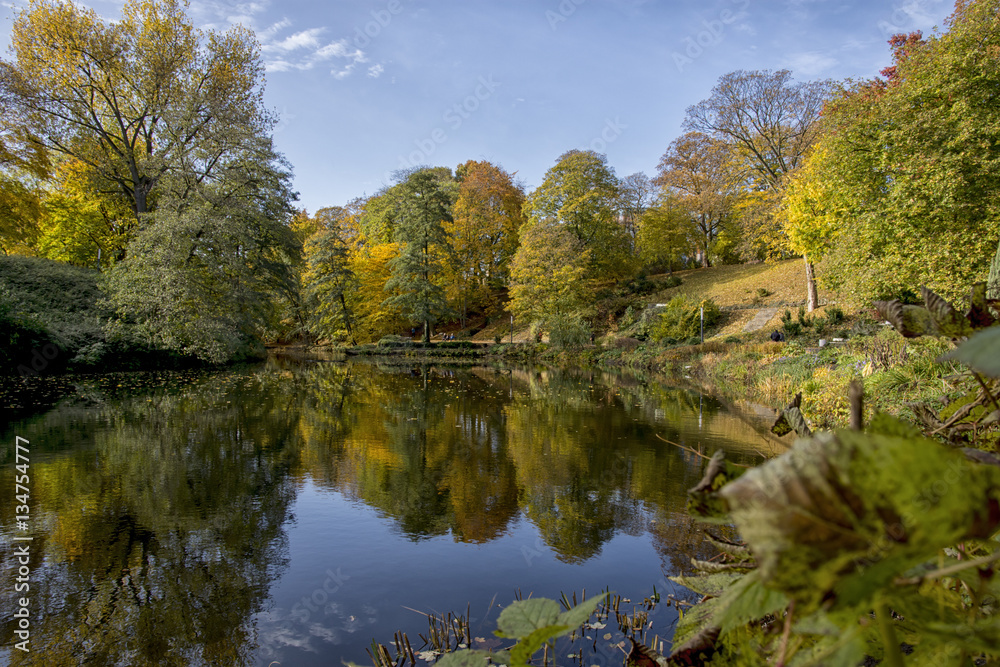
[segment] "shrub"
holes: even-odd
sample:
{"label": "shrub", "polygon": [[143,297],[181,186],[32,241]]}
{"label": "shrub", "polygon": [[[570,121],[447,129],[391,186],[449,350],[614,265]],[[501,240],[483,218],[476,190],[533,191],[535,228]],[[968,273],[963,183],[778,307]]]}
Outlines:
{"label": "shrub", "polygon": [[625,312],[621,318],[619,322],[619,327],[624,329],[629,327],[636,323],[636,317],[634,308],[631,305],[626,308]]}
{"label": "shrub", "polygon": [[678,276],[672,274],[661,280],[659,285],[661,289],[667,289],[679,286],[683,284],[683,280]]}
{"label": "shrub", "polygon": [[621,349],[627,351],[633,351],[640,346],[640,342],[638,339],[631,337],[623,337],[619,338],[614,338],[611,343],[611,346],[616,349]]}
{"label": "shrub", "polygon": [[825,312],[826,312],[827,321],[834,326],[841,324],[845,320],[845,315],[842,309],[838,306],[831,306],[826,308]]}
{"label": "shrub", "polygon": [[590,342],[591,332],[589,325],[578,316],[568,316],[561,315],[552,317],[548,319],[550,344],[560,348],[573,348],[580,347]]}
{"label": "shrub", "polygon": [[386,335],[379,340],[377,344],[378,347],[404,347],[413,345],[413,341],[407,337],[395,335]]}
{"label": "shrub", "polygon": [[757,296],[760,298],[765,298],[772,295],[774,293],[766,288],[758,288],[756,291]]}
{"label": "shrub", "polygon": [[809,328],[812,326],[811,320],[807,317],[805,308],[804,306],[800,306],[797,312],[797,318],[798,322],[802,329]]}
{"label": "shrub", "polygon": [[662,311],[658,320],[651,326],[649,336],[662,342],[666,339],[683,340],[698,339],[700,334],[700,308],[704,305],[704,320],[706,328],[716,323],[721,317],[721,309],[710,299],[699,303],[682,294],[673,298]]}

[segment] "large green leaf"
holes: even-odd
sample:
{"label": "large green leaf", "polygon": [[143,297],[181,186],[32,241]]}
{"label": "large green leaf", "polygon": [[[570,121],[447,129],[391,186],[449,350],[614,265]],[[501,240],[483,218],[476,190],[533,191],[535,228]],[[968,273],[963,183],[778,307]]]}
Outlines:
{"label": "large green leaf", "polygon": [[450,652],[443,655],[434,663],[435,667],[482,667],[487,664],[488,660],[497,660],[499,656],[486,651],[478,650],[459,650],[461,651]]}
{"label": "large green leaf", "polygon": [[510,652],[512,666],[527,665],[534,654],[543,647],[548,640],[559,636],[572,630],[572,627],[561,625],[550,625],[535,630],[519,641],[517,645],[512,648]]}
{"label": "large green leaf", "polygon": [[1000,378],[1000,325],[978,332],[951,352],[943,356],[941,360],[953,360],[958,361],[983,374],[995,378]]}
{"label": "large green leaf", "polygon": [[527,637],[536,630],[558,624],[560,606],[556,601],[542,598],[515,601],[502,611],[498,619],[498,629],[495,633],[500,637],[521,639]]}
{"label": "large green leaf", "polygon": [[802,602],[805,611],[823,599],[850,606],[864,600],[912,566],[934,557],[937,550],[965,539],[987,537],[1000,523],[1000,469],[970,462],[960,453],[923,438],[907,438],[843,431],[798,441],[792,449],[725,486],[718,494],[726,501],[732,517],[759,563],[761,582]]}
{"label": "large green leaf", "polygon": [[743,576],[742,574],[732,573],[715,573],[706,575],[693,577],[680,575],[678,576],[669,577],[670,580],[704,596],[713,597],[719,597],[725,589]]}
{"label": "large green leaf", "polygon": [[574,629],[587,622],[597,607],[611,593],[607,593],[585,600],[576,606],[560,614],[557,620],[557,624],[569,627],[570,629]]}
{"label": "large green leaf", "polygon": [[789,600],[783,593],[764,587],[759,578],[759,571],[753,571],[742,577],[725,591],[721,598],[719,608],[714,617],[714,622],[720,626],[722,634],[755,620],[763,618],[767,614],[775,613],[787,607]]}

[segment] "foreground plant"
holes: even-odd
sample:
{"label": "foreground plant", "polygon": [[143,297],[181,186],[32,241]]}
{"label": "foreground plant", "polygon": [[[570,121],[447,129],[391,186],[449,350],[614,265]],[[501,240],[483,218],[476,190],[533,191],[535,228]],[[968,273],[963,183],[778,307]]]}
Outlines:
{"label": "foreground plant", "polygon": [[[662,664],[701,664],[856,665],[870,658],[888,665],[1000,665],[1000,617],[995,614],[1000,585],[994,566],[1000,558],[1000,458],[983,450],[948,446],[926,436],[915,427],[881,414],[862,433],[860,385],[852,393],[852,430],[811,434],[794,400],[774,426],[779,435],[795,430],[800,438],[789,452],[743,474],[717,454],[709,464],[703,481],[690,492],[689,511],[707,521],[735,524],[747,544],[718,543],[726,556],[722,562],[694,563],[704,574],[673,579],[705,596],[702,603],[684,616],[675,633],[673,653]],[[1000,332],[983,284],[975,286],[968,312],[960,314],[953,306],[925,288],[925,308],[881,301],[876,307],[904,336],[938,335],[962,342],[942,360],[966,363],[980,390],[958,400],[971,408],[933,432],[959,444],[946,429],[969,417],[980,432],[994,422],[995,390],[1000,373]]]}

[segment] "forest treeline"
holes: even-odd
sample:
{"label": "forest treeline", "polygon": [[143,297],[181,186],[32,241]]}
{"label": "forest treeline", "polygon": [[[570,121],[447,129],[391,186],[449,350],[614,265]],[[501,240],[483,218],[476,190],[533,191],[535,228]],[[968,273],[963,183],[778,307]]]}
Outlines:
{"label": "forest treeline", "polygon": [[[130,0],[115,23],[72,3],[36,0],[15,15],[11,60],[0,61],[0,242],[5,254],[31,255],[99,270],[108,336],[130,336],[152,346],[219,363],[261,339],[302,339],[360,343],[418,329],[426,338],[443,322],[465,330],[470,319],[513,313],[519,328],[529,325],[583,336],[596,327],[595,293],[645,274],[696,266],[802,257],[807,268],[802,300],[815,308],[817,279],[858,305],[879,298],[916,298],[908,286],[925,284],[949,298],[986,276],[1000,240],[1000,0],[960,1],[940,35],[897,35],[890,40],[893,64],[870,81],[796,81],[790,71],[735,71],[720,77],[709,97],[687,108],[682,134],[667,146],[655,173],[618,177],[604,154],[572,149],[560,156],[531,193],[505,166],[483,161],[402,170],[381,191],[310,214],[294,207],[290,166],[272,145],[275,117],[263,104],[264,65],[254,35],[240,26],[225,32],[199,31],[179,0]],[[0,317],[16,318],[18,308],[0,286]]]}

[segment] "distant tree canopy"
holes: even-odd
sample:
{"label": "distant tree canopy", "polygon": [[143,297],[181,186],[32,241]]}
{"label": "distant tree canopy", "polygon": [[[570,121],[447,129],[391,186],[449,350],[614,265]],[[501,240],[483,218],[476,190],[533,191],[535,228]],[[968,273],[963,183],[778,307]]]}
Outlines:
{"label": "distant tree canopy", "polygon": [[924,283],[950,299],[996,270],[1000,236],[1000,109],[995,96],[1000,87],[1000,0],[960,1],[944,33],[927,39],[918,33],[891,37],[892,65],[866,82],[796,81],[788,70],[733,71],[720,77],[707,97],[687,108],[683,132],[665,147],[654,178],[639,171],[619,180],[605,155],[587,149],[563,152],[531,193],[502,165],[472,159],[454,167],[424,166],[397,172],[378,192],[310,213],[292,208],[291,167],[272,145],[273,116],[261,103],[265,69],[255,37],[243,27],[222,32],[197,30],[182,0],[127,0],[117,21],[64,0],[32,0],[15,14],[10,60],[0,61],[0,252],[35,255],[101,270],[113,336],[128,330],[156,347],[220,362],[259,350],[264,338],[367,342],[420,327],[425,336],[446,322],[468,331],[508,308],[525,324],[559,318],[577,333],[593,331],[594,297],[642,272],[802,255],[806,269],[806,304],[818,305],[817,276],[858,304]]}

